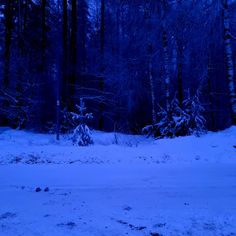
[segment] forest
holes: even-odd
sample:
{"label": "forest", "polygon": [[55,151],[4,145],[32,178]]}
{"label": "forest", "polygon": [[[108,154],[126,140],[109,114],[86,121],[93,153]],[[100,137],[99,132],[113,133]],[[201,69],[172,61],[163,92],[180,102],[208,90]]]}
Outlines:
{"label": "forest", "polygon": [[0,125],[21,129],[32,129],[43,132],[66,132],[71,129],[72,118],[68,115],[75,112],[81,102],[94,117],[87,122],[93,129],[137,134],[144,133],[157,136],[180,136],[208,130],[215,131],[227,128],[236,122],[236,97],[235,93],[236,73],[236,1],[224,0],[84,0],[1,0],[0,5]]}
{"label": "forest", "polygon": [[236,0],[0,0],[0,236],[236,236],[236,16]]}

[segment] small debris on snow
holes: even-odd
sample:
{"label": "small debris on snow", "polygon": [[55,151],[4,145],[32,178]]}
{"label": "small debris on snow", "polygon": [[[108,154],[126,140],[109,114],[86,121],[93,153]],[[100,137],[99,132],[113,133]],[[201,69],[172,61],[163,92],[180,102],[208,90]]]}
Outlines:
{"label": "small debris on snow", "polygon": [[45,214],[44,217],[46,218],[50,216],[49,214]]}
{"label": "small debris on snow", "polygon": [[128,211],[132,210],[133,209],[129,206],[125,206],[123,209],[123,210]]}
{"label": "small debris on snow", "polygon": [[60,227],[65,227],[71,229],[75,228],[77,226],[75,222],[70,221],[66,223],[60,223],[56,225]]}
{"label": "small debris on snow", "polygon": [[128,225],[131,230],[135,230],[139,231],[143,230],[147,228],[146,226],[136,226],[132,224],[129,224],[129,223],[122,220],[117,220],[117,222],[124,225]]}
{"label": "small debris on snow", "polygon": [[166,223],[158,223],[153,226],[156,228],[162,228],[166,226]]}

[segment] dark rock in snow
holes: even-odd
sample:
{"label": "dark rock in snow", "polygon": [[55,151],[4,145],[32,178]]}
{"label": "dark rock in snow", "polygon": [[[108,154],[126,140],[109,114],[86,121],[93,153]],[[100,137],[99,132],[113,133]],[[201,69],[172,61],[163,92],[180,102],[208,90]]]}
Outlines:
{"label": "dark rock in snow", "polygon": [[44,190],[44,192],[49,192],[49,188],[47,186]]}
{"label": "dark rock in snow", "polygon": [[40,187],[37,187],[35,190],[35,192],[41,192],[42,191]]}
{"label": "dark rock in snow", "polygon": [[161,234],[155,232],[151,232],[150,235],[153,236],[161,236]]}

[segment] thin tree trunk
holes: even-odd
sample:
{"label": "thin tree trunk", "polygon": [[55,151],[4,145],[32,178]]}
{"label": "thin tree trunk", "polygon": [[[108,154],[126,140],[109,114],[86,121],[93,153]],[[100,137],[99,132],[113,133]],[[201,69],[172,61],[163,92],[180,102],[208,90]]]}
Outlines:
{"label": "thin tree trunk", "polygon": [[44,76],[45,74],[45,67],[46,51],[46,0],[42,0],[41,6],[42,10],[42,37],[41,35],[42,39],[42,70]]}
{"label": "thin tree trunk", "polygon": [[151,93],[152,109],[152,125],[155,125],[157,122],[156,105],[156,102],[154,89],[153,72],[152,55],[153,51],[152,46],[150,43],[148,50],[148,73],[150,88]]}
{"label": "thin tree trunk", "polygon": [[[211,121],[209,125],[210,125],[210,130],[216,130],[216,123],[215,114],[214,99],[212,87],[212,83],[211,79],[214,78],[216,70],[216,69],[212,53],[214,50],[214,44],[210,36],[209,37],[208,51],[207,74],[207,91],[209,102],[209,111],[210,121]],[[210,34],[211,35],[213,35],[214,27],[211,27]]]}
{"label": "thin tree trunk", "polygon": [[68,101],[67,100],[69,95],[68,92],[68,52],[68,13],[67,0],[63,0],[63,16],[62,37],[63,38],[62,43],[63,52],[62,53],[62,63],[63,61],[62,68],[62,77],[63,75],[62,82],[63,86],[62,87],[63,91],[62,92],[62,102],[66,105]]}
{"label": "thin tree trunk", "polygon": [[70,72],[69,89],[69,93],[70,101],[68,105],[69,105],[70,109],[72,109],[74,101],[73,99],[74,93],[74,88],[77,77],[76,73],[77,59],[77,0],[72,0],[71,20],[71,29],[70,48]]}
{"label": "thin tree trunk", "polygon": [[[101,0],[101,10],[100,15],[101,19],[100,26],[100,47],[101,61],[100,70],[101,76],[100,74],[99,88],[101,93],[105,92],[104,91],[104,74],[105,70],[104,65],[104,56],[105,38],[105,0]],[[99,121],[98,126],[99,130],[103,130],[104,126],[104,103],[102,100],[99,105]]]}
{"label": "thin tree trunk", "polygon": [[223,0],[223,10],[224,30],[224,35],[225,49],[227,68],[227,76],[229,89],[229,93],[232,111],[232,118],[233,124],[236,124],[236,97],[234,79],[234,72],[233,57],[232,52],[231,37],[230,28],[229,15],[229,11],[228,0]]}
{"label": "thin tree trunk", "polygon": [[184,97],[183,99],[183,49],[182,42],[179,41],[181,40],[178,40],[177,45],[177,75],[178,91],[178,99],[180,107],[182,107],[183,101]]}
{"label": "thin tree trunk", "polygon": [[[60,125],[61,125],[60,123],[61,119],[60,121],[61,105],[61,97],[60,80],[61,82],[60,74],[58,69],[55,64],[55,69],[54,73],[56,74],[54,74],[56,81],[56,139],[59,140],[60,138]],[[57,64],[60,65],[60,62]],[[60,58],[59,55],[58,58]]]}
{"label": "thin tree trunk", "polygon": [[47,90],[48,84],[45,83],[47,82],[46,79],[47,74],[46,71],[46,45],[47,41],[46,36],[46,8],[47,0],[41,0],[41,63],[40,67],[41,73],[41,81],[38,82],[42,85],[39,88],[39,95],[41,102],[41,104],[39,110],[40,114],[39,119],[40,117],[39,124],[40,122],[40,127],[43,127],[45,124],[47,120],[48,110],[47,96],[48,92]]}
{"label": "thin tree trunk", "polygon": [[165,77],[165,88],[166,102],[166,106],[167,110],[169,110],[170,104],[170,77],[169,64],[169,60],[168,47],[167,34],[164,28],[163,31],[163,44],[164,60]]}
{"label": "thin tree trunk", "polygon": [[4,77],[3,84],[4,88],[7,88],[9,84],[10,63],[10,57],[11,51],[10,53],[11,46],[12,28],[13,21],[12,16],[12,2],[8,0],[6,0],[5,7],[4,18],[5,16],[5,42],[4,61]]}
{"label": "thin tree trunk", "polygon": [[30,0],[26,0],[22,3],[24,3],[24,16],[23,29],[24,35],[26,32],[26,30],[28,18],[28,1]]}

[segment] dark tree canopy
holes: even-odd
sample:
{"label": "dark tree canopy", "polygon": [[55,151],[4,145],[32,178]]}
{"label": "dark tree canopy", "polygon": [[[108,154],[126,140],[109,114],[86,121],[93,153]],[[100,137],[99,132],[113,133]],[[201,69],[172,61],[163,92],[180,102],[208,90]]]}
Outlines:
{"label": "dark tree canopy", "polygon": [[[180,109],[184,109],[185,101],[195,97],[204,109],[203,114],[208,130],[214,130],[223,129],[235,123],[236,111],[236,98],[235,94],[236,74],[236,5],[235,1],[219,0],[164,0],[160,1],[152,0],[106,0],[5,0],[0,2],[0,125],[5,125],[17,128],[31,128],[43,131],[54,128],[56,121],[65,124],[64,115],[65,111],[73,111],[81,99],[85,100],[86,105],[95,117],[91,122],[93,128],[111,131],[115,129],[120,131],[138,133],[147,125],[154,124],[162,120],[158,115],[161,109],[170,110],[171,101],[177,101]],[[61,125],[61,131],[65,131],[65,126]],[[61,110],[56,113],[56,107]]]}

